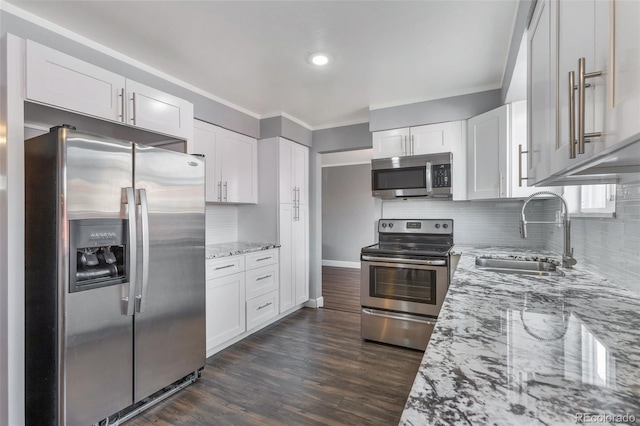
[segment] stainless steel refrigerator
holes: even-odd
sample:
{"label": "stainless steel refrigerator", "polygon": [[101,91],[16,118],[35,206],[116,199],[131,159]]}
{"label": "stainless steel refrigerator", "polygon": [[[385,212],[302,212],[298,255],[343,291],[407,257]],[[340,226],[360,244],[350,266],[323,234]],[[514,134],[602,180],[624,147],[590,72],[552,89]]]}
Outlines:
{"label": "stainless steel refrigerator", "polygon": [[205,363],[205,241],[204,160],[198,157],[59,127],[44,135],[25,141],[25,191],[26,299],[25,312],[26,412],[27,424],[91,425],[144,399],[186,376],[196,377]]}

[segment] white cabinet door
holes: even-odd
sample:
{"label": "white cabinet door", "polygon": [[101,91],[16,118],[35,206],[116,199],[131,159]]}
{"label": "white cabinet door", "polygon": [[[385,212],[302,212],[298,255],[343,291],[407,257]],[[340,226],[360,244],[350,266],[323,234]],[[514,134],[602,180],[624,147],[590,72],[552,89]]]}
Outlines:
{"label": "white cabinet door", "polygon": [[308,192],[309,184],[308,186],[309,176],[308,168],[309,160],[309,149],[306,147],[298,144],[294,144],[293,152],[292,165],[294,180],[294,186],[297,190],[298,202],[303,205],[308,205]]}
{"label": "white cabinet door", "polygon": [[528,32],[528,120],[528,135],[527,176],[533,185],[551,175],[551,155],[556,149],[556,116],[555,112],[556,90],[556,52],[555,33],[556,5],[549,0],[538,0]]}
{"label": "white cabinet door", "polygon": [[294,209],[293,204],[280,204],[279,213],[279,242],[281,246],[279,255],[280,263],[280,311],[281,313],[295,306],[295,285],[294,262],[293,228],[294,218]]}
{"label": "white cabinet door", "polygon": [[236,336],[242,333],[246,330],[246,318],[245,311],[246,307],[245,290],[245,272],[225,276],[220,278],[207,280],[206,287],[206,347],[208,351]]}
{"label": "white cabinet door", "polygon": [[193,140],[188,143],[188,152],[192,154],[201,154],[205,155],[206,174],[205,181],[205,198],[206,202],[217,202],[221,201],[221,180],[220,171],[216,167],[217,160],[216,153],[216,148],[218,136],[217,127],[197,120],[194,120],[194,133]]}
{"label": "white cabinet door", "polygon": [[298,208],[297,220],[293,222],[293,238],[292,242],[293,252],[293,271],[295,295],[295,305],[302,304],[309,300],[309,233],[308,210],[308,206],[302,205]]}
{"label": "white cabinet door", "polygon": [[127,79],[126,84],[128,105],[127,110],[127,123],[161,133],[186,138],[191,138],[193,131],[193,105],[187,101],[134,81]]}
{"label": "white cabinet door", "polygon": [[609,147],[621,142],[633,140],[640,140],[640,1],[614,1],[613,6],[613,27],[611,45],[613,50],[611,54],[611,70],[608,83],[612,88],[611,109],[609,113],[608,125],[605,144]]}
{"label": "white cabinet door", "polygon": [[224,202],[237,203],[257,203],[257,139],[222,129],[216,144],[216,169],[220,170],[222,185],[222,196]]}
{"label": "white cabinet door", "polygon": [[279,171],[278,175],[279,181],[279,202],[288,204],[293,203],[294,197],[296,197],[294,188],[295,186],[295,182],[294,173],[292,167],[294,156],[295,156],[293,142],[279,138],[279,164],[278,162]]}
{"label": "white cabinet door", "polygon": [[402,128],[400,129],[394,129],[385,131],[373,132],[372,140],[373,148],[373,159],[410,155],[409,148],[409,128]]}
{"label": "white cabinet door", "polygon": [[450,122],[412,127],[410,129],[411,136],[410,145],[410,155],[432,154],[434,153],[451,152],[453,147],[453,130]]}
{"label": "white cabinet door", "polygon": [[506,197],[507,164],[508,124],[509,105],[504,105],[500,107],[475,117],[468,120],[467,156],[467,182],[468,199],[486,199]]}
{"label": "white cabinet door", "polygon": [[116,121],[124,121],[124,103],[125,77],[116,74],[29,40],[26,40],[26,95],[28,99],[93,116]]}

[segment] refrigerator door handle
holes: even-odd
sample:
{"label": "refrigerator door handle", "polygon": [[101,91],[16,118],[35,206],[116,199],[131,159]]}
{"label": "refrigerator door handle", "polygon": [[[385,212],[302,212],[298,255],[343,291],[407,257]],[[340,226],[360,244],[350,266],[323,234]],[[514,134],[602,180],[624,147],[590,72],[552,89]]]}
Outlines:
{"label": "refrigerator door handle", "polygon": [[142,247],[142,266],[141,289],[140,294],[136,296],[137,311],[140,313],[144,312],[146,304],[148,290],[149,272],[149,229],[148,206],[146,193],[146,189],[139,189],[138,194],[139,202],[140,206]]}
{"label": "refrigerator door handle", "polygon": [[132,187],[124,188],[125,196],[125,203],[127,206],[129,242],[129,283],[128,296],[123,296],[123,301],[125,305],[125,315],[130,316],[134,315],[135,290],[137,279],[137,240],[136,217],[136,204],[134,195],[134,191]]}

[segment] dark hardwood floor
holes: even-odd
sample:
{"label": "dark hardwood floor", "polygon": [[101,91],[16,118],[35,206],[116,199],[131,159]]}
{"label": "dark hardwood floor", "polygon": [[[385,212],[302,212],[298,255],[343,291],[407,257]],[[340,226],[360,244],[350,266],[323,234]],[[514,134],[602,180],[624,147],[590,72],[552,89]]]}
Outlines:
{"label": "dark hardwood floor", "polygon": [[323,266],[322,271],[322,293],[324,300],[324,309],[338,310],[348,312],[360,313],[360,269],[343,268]]}
{"label": "dark hardwood floor", "polygon": [[127,422],[127,426],[150,425],[358,425],[397,425],[422,357],[422,352],[360,340],[360,315],[336,310],[304,308],[209,358],[201,379],[187,388]]}

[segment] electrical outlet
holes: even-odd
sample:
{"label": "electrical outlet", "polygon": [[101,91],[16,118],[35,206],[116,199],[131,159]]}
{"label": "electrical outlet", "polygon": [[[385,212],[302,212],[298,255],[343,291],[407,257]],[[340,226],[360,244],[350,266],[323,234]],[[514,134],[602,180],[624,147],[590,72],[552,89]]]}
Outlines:
{"label": "electrical outlet", "polygon": [[640,200],[640,185],[635,185],[633,186],[626,186],[623,188],[622,195],[622,200]]}

